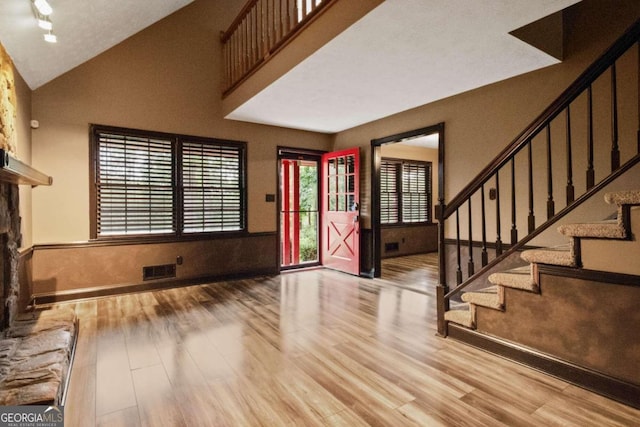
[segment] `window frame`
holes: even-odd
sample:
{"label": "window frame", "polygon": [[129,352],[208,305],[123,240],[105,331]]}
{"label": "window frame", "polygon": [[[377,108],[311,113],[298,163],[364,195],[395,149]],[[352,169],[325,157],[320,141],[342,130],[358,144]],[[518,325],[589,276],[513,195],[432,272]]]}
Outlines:
{"label": "window frame", "polygon": [[[432,162],[416,160],[387,157],[380,157],[380,187],[379,192],[380,202],[380,227],[398,227],[417,226],[433,224],[433,209],[432,211],[433,190],[432,186],[433,182],[433,167]],[[425,192],[427,200],[426,204],[427,218],[425,221],[418,221],[406,222],[403,220],[404,216],[404,205],[405,207],[403,186],[404,178],[404,165],[417,165],[425,167]],[[397,204],[397,220],[394,222],[383,222],[383,208],[382,203],[383,193],[382,189],[383,171],[386,168],[385,163],[395,165],[395,172],[396,176],[395,180]]]}
{"label": "window frame", "polygon": [[[90,201],[90,240],[104,242],[123,242],[128,240],[138,242],[197,240],[221,237],[232,237],[236,235],[244,235],[248,234],[247,221],[248,216],[247,201],[247,142],[230,140],[144,130],[92,124],[89,131]],[[153,138],[171,140],[172,148],[172,185],[174,230],[169,233],[152,233],[107,235],[98,235],[98,175],[99,171],[98,162],[98,149],[99,135],[104,133],[112,133],[119,136],[141,138]],[[240,192],[239,200],[240,206],[240,228],[235,230],[208,231],[196,232],[184,232],[184,193],[182,147],[182,143],[208,144],[238,149],[238,172],[240,184],[239,188]]]}

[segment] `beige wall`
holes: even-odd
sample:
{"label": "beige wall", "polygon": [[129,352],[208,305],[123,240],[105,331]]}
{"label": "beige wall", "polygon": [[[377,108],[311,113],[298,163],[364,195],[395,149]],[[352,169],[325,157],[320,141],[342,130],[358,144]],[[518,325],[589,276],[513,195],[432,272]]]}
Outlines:
{"label": "beige wall", "polygon": [[[19,73],[14,66],[13,71],[14,82],[16,91],[16,101],[17,119],[16,128],[17,138],[16,155],[18,159],[28,164],[31,164],[31,130],[30,126],[31,114],[31,106],[32,92]],[[32,195],[32,188],[27,185],[19,185],[20,195],[20,212],[21,218],[22,248],[29,248],[32,244],[32,217],[31,213]]]}
{"label": "beige wall", "polygon": [[[413,109],[342,132],[335,135],[335,149],[357,146],[363,147],[363,166],[368,167],[370,160],[370,140],[444,122],[445,126],[445,200],[450,200],[467,184],[510,142],[531,122],[638,17],[637,0],[616,0],[614,8],[609,0],[585,0],[566,12],[566,60],[562,63]],[[624,157],[628,158],[635,143],[632,127],[637,125],[637,105],[625,119],[630,126],[623,125],[620,143],[624,145]],[[603,146],[610,145],[610,131],[608,125],[610,112],[604,105],[606,98],[601,106],[596,108],[597,120],[606,125],[597,130],[596,140]],[[534,179],[534,185],[540,189],[536,201],[536,217],[545,217],[546,180],[541,176]],[[561,164],[554,165],[554,179],[558,197],[565,198],[560,188],[566,181]],[[632,49],[623,61],[625,65],[618,71],[626,74],[627,65],[637,64],[637,49]],[[537,172],[543,171],[545,151],[537,149],[534,153]],[[621,89],[620,96],[637,94],[637,76],[634,83]],[[596,169],[603,172],[606,168],[607,155],[598,155],[596,159]],[[576,185],[584,187],[584,169],[575,168]],[[370,192],[368,170],[362,191]],[[584,160],[584,149],[573,154]],[[574,135],[577,142],[583,137],[584,132]],[[621,105],[633,105],[626,99],[621,99]],[[504,187],[500,189],[507,194],[511,187]],[[526,205],[526,201],[519,198],[517,203]],[[527,182],[519,175],[518,183]],[[508,200],[505,196],[502,201],[507,206]],[[367,207],[363,205],[363,212],[368,212]],[[519,196],[526,193],[519,191]]]}
{"label": "beige wall", "polygon": [[230,0],[218,1],[197,0],[192,4],[33,92],[33,118],[40,121],[40,128],[33,132],[33,165],[53,176],[54,186],[33,190],[33,243],[59,243],[89,240],[89,185],[88,132],[90,123],[248,141],[248,226],[250,232],[276,231],[276,204],[265,202],[265,193],[277,193],[276,164],[276,147],[280,145],[326,150],[330,148],[330,138],[325,135],[224,120],[222,116],[221,85],[222,64],[219,36],[242,6],[242,2]]}

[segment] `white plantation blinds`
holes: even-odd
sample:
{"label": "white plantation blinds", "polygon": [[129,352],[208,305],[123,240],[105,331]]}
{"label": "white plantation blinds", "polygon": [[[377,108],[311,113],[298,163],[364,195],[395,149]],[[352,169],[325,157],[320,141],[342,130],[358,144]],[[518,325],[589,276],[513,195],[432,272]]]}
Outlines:
{"label": "white plantation blinds", "polygon": [[236,147],[196,142],[183,142],[182,147],[183,185],[184,223],[184,233],[241,230],[243,226],[242,221],[242,185],[240,148]]}
{"label": "white plantation blinds", "polygon": [[93,145],[95,196],[92,196],[92,237],[142,236],[147,235],[179,235],[245,230],[245,210],[244,169],[245,147],[243,143],[160,134],[144,135],[144,132],[113,128],[93,128]]}
{"label": "white plantation blinds", "polygon": [[393,224],[422,223],[431,221],[431,163],[404,160],[382,159],[380,174],[380,204],[381,224]]}

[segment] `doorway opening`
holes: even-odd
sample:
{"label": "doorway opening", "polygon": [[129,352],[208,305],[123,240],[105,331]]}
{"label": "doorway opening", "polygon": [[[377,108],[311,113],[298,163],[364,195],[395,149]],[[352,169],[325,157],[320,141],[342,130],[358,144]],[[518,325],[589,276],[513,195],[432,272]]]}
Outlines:
{"label": "doorway opening", "polygon": [[[383,266],[388,266],[406,275],[407,280],[413,277],[410,270],[418,264],[427,274],[420,272],[420,276],[431,276],[437,284],[437,267],[435,255],[425,257],[421,254],[438,253],[438,228],[435,201],[441,206],[444,201],[444,122],[431,126],[372,140],[371,191],[373,249],[372,247],[373,277],[383,277]],[[409,257],[403,262],[398,262],[403,257]]]}
{"label": "doorway opening", "polygon": [[319,207],[320,169],[321,154],[313,152],[304,152],[293,150],[279,149],[278,153],[279,161],[279,237],[280,243],[279,247],[280,269],[283,270],[320,265],[319,237],[320,217]]}

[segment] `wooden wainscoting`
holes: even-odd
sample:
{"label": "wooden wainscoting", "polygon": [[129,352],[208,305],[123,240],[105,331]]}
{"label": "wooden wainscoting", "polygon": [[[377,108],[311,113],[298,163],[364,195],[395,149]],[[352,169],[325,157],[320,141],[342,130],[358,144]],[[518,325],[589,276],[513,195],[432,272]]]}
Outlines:
{"label": "wooden wainscoting", "polygon": [[[277,233],[252,233],[247,234],[195,240],[156,242],[133,241],[125,243],[100,241],[74,244],[48,245],[35,245],[32,258],[32,290],[36,303],[47,303],[65,300],[118,294],[127,292],[148,290],[229,278],[248,277],[278,273],[277,248]],[[143,273],[144,267],[172,266],[176,276],[146,281]]]}

